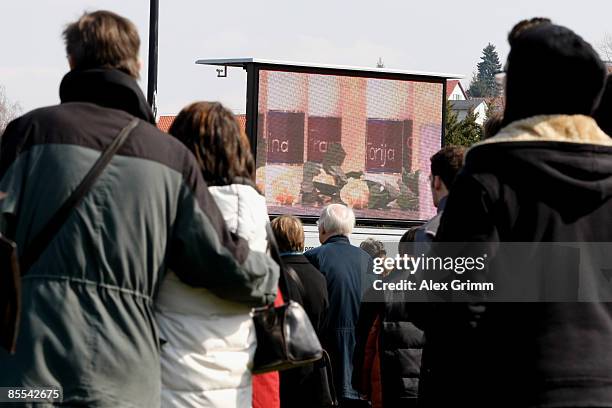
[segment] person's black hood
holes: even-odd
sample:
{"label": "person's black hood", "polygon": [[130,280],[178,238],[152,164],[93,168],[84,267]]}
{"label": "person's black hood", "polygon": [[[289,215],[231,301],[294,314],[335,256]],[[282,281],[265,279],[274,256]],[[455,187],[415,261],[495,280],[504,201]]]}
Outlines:
{"label": "person's black hood", "polygon": [[598,104],[603,88],[606,72],[605,66],[592,46],[568,28],[548,23],[535,26],[526,30],[513,40],[508,58],[505,90],[506,98],[503,125],[533,116],[559,114],[573,115],[577,114],[590,115]]}
{"label": "person's black hood", "polygon": [[475,174],[492,174],[503,184],[508,185],[515,190],[525,192],[570,218],[579,217],[592,211],[608,200],[612,199],[612,142],[595,124],[594,120],[580,115],[573,116],[557,115],[536,117],[517,122],[502,130],[498,136],[469,150],[466,156],[465,171]]}
{"label": "person's black hood", "polygon": [[125,111],[150,123],[155,124],[155,118],[137,82],[129,75],[119,70],[99,68],[100,69],[73,70],[67,73],[62,80],[60,87],[60,99],[62,103],[73,102],[90,102],[101,106]]}

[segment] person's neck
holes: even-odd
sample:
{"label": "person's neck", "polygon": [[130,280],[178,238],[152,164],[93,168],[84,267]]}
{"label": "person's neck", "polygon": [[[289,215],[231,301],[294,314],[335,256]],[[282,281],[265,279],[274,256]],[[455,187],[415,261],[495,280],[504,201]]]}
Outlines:
{"label": "person's neck", "polygon": [[280,252],[280,256],[290,256],[303,255],[303,251],[294,251],[288,250],[290,251],[286,251]]}
{"label": "person's neck", "polygon": [[346,235],[340,234],[331,234],[323,241],[323,245],[324,244],[331,242],[340,241],[344,240],[349,241],[349,239]]}

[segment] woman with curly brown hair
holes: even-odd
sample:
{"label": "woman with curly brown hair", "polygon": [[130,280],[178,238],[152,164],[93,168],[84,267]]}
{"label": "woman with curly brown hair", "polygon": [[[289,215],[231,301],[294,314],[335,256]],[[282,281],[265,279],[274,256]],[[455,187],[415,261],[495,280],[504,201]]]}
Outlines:
{"label": "woman with curly brown hair", "polygon": [[[170,271],[161,286],[157,302],[157,318],[163,343],[161,353],[162,375],[162,406],[183,407],[252,407],[252,381],[250,372],[256,345],[256,338],[250,313],[251,305],[228,301],[205,289],[193,289],[182,282]],[[254,183],[255,167],[248,140],[241,131],[234,115],[218,102],[198,102],[188,106],[181,111],[168,131],[191,150],[196,157],[209,190],[221,212],[230,231],[246,239],[252,251],[265,252],[267,248],[266,225],[269,220],[264,197],[259,194]],[[210,270],[210,281],[214,284],[214,275],[223,274],[224,270]],[[245,276],[244,279],[260,280],[266,276]]]}

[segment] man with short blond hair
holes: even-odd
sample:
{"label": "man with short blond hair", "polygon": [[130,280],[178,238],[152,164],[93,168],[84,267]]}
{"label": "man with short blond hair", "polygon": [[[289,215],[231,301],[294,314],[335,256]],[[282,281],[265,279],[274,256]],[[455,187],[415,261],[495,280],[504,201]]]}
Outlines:
{"label": "man with short blond hair", "polygon": [[66,28],[64,36],[71,71],[66,74],[60,86],[61,104],[32,111],[10,123],[2,138],[0,152],[0,190],[7,194],[0,198],[0,232],[16,241],[22,255],[107,148],[128,124],[135,127],[95,182],[21,278],[22,307],[15,355],[0,349],[0,385],[6,387],[63,388],[63,404],[69,406],[98,407],[151,407],[160,406],[160,341],[154,315],[154,297],[168,267],[184,281],[192,286],[205,287],[220,297],[253,306],[266,304],[274,300],[279,267],[264,253],[249,252],[248,242],[229,233],[222,216],[204,182],[195,158],[180,142],[155,128],[155,120],[137,83],[139,37],[131,21],[106,10],[87,13]]}

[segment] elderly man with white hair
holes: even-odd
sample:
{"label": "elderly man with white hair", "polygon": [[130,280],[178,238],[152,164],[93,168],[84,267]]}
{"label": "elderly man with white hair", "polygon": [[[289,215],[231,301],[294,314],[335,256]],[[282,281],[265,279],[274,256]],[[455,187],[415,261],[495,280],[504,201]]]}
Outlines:
{"label": "elderly man with white hair", "polygon": [[366,284],[365,278],[372,270],[372,258],[363,250],[350,244],[349,237],[355,225],[355,215],[351,209],[341,204],[331,204],[323,210],[318,222],[319,238],[322,245],[309,251],[304,254],[313,265],[326,277],[329,301],[329,309],[322,337],[323,344],[330,355],[334,371],[334,382],[340,398],[340,407],[368,407],[367,401],[360,401],[358,393],[351,386],[351,379],[353,367],[352,362],[356,340],[355,335],[355,327],[358,320],[362,292]]}

